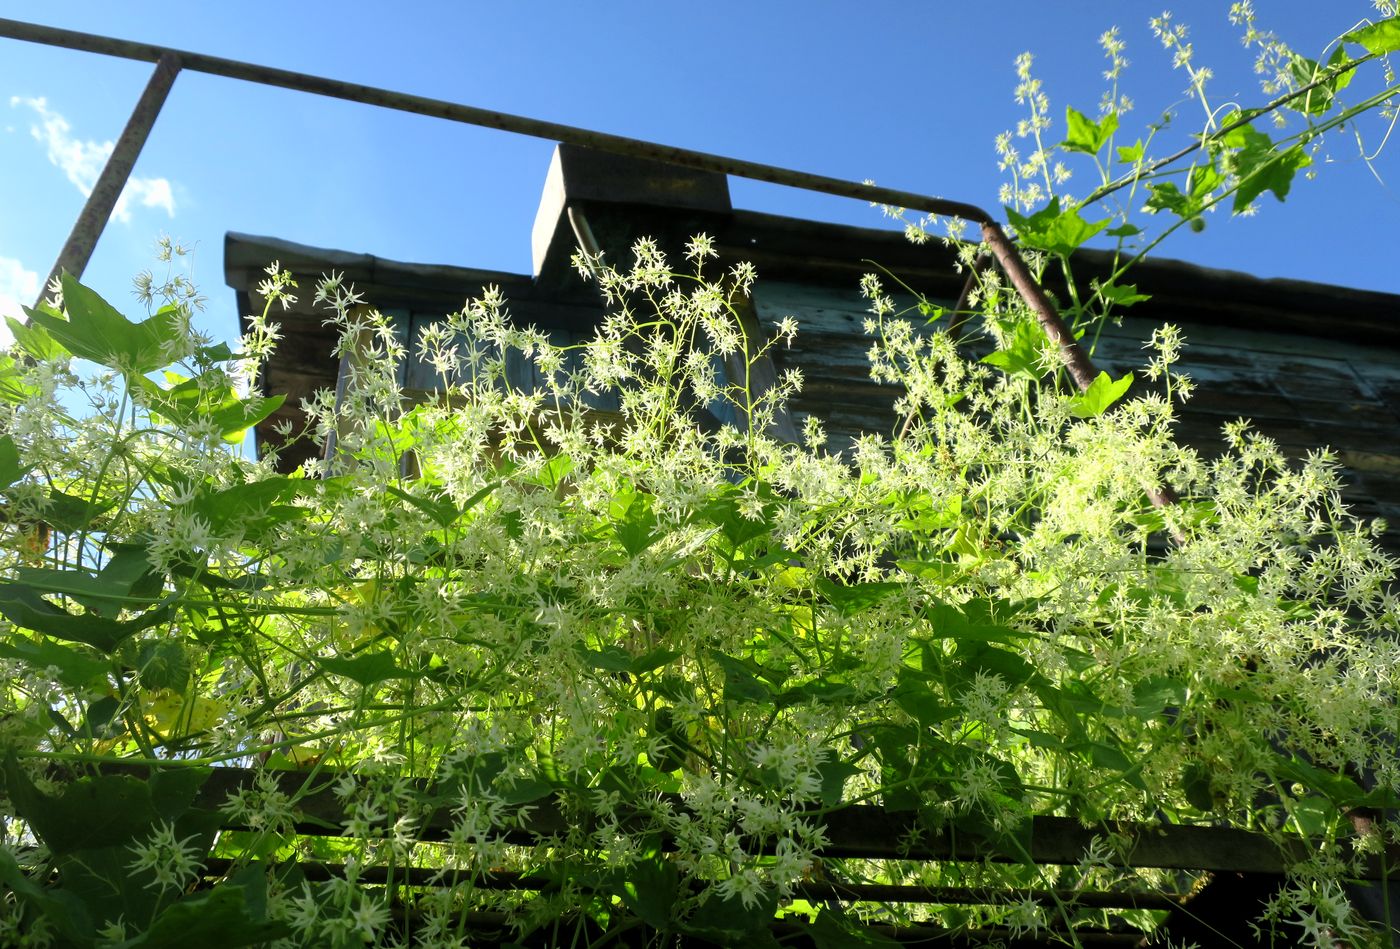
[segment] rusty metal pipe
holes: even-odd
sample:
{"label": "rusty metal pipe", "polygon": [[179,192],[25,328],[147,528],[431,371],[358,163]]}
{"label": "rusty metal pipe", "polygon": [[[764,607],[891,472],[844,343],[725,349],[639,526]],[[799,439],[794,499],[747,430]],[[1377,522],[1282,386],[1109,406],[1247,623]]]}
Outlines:
{"label": "rusty metal pipe", "polygon": [[[1085,390],[1097,375],[1095,367],[1031,274],[1013,243],[989,213],[974,205],[923,194],[880,187],[484,109],[453,102],[161,46],[0,18],[0,36],[123,58],[158,62],[158,68],[69,240],[78,249],[86,244],[88,256],[121,190],[104,188],[111,170],[113,179],[124,183],[130,164],[123,170],[117,154],[129,152],[131,165],[175,74],[180,68],[542,138],[713,172],[963,219],[980,225],[992,253],[1055,345],[1077,386]],[[67,245],[57,266],[78,273],[88,257],[69,259]],[[1174,497],[1169,490],[1153,496],[1154,503],[1168,503]],[[93,231],[93,220],[98,218],[99,201],[110,201]],[[144,132],[140,132],[141,116],[150,113]],[[135,149],[126,148],[129,133]]]}
{"label": "rusty metal pipe", "polygon": [[0,18],[0,36],[131,59],[157,61],[173,55],[184,69],[301,91],[591,148],[713,172],[963,219],[980,225],[999,262],[1059,349],[1078,387],[1086,388],[1098,373],[1037,284],[1015,247],[989,213],[977,206],[928,195],[860,183],[484,109],[443,100],[166,47]]}
{"label": "rusty metal pipe", "polygon": [[[982,224],[983,238],[1012,284],[1031,309],[1047,336],[1058,346],[1062,360],[1079,389],[1086,392],[1099,372],[1042,288],[1030,272],[1023,259],[1000,226],[993,221]],[[1171,486],[1166,484],[1146,490],[1153,506],[1166,507],[1178,503],[1179,497]],[[1173,530],[1173,539],[1182,544],[1186,537],[1178,530]]]}
{"label": "rusty metal pipe", "polygon": [[971,204],[910,192],[885,188],[611,134],[466,105],[459,103],[166,47],[0,18],[0,36],[135,60],[158,61],[161,56],[174,54],[186,70],[264,84],[556,141],[709,171],[964,219],[978,224],[992,219],[987,212]]}
{"label": "rusty metal pipe", "polygon": [[113,211],[181,67],[179,55],[166,51],[159,56],[155,69],[84,204],[35,304],[39,305],[49,284],[65,271],[77,277],[81,276]]}
{"label": "rusty metal pipe", "polygon": [[1001,227],[996,222],[986,222],[982,224],[983,238],[1013,286],[1030,308],[1048,337],[1059,347],[1064,364],[1078,387],[1086,391],[1098,374],[1092,362],[1029,269]]}

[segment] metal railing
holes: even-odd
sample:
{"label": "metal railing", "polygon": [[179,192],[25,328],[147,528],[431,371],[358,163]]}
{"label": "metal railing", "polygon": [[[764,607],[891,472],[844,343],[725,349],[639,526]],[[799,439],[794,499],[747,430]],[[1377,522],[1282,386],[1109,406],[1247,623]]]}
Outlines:
{"label": "metal railing", "polygon": [[185,70],[278,87],[566,143],[723,174],[960,219],[979,225],[990,251],[1056,346],[1078,387],[1086,390],[1098,373],[994,216],[976,205],[924,194],[882,187],[490,110],[455,102],[157,45],[0,18],[0,37],[152,63],[157,66],[51,271],[51,278],[65,270],[80,277],[178,73]]}

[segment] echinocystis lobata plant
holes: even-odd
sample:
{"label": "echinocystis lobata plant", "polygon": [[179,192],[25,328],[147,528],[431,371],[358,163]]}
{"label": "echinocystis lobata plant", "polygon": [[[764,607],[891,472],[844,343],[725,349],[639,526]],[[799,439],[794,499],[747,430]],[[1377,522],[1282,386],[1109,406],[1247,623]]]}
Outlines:
{"label": "echinocystis lobata plant", "polygon": [[[696,235],[678,268],[649,240],[637,243],[629,266],[581,260],[609,304],[595,335],[571,347],[511,321],[500,293],[490,289],[423,335],[418,353],[441,381],[434,398],[408,407],[396,378],[403,348],[390,323],[332,274],[315,289],[349,356],[346,388],[308,400],[304,436],[336,447],[291,475],[237,445],[281,400],[248,393],[279,336],[276,309],[300,288],[274,263],[260,289],[267,305],[235,348],[194,335],[186,282],[144,280],[154,312],[134,322],[70,276],[24,326],[0,366],[0,481],[4,504],[0,724],[5,800],[0,931],[10,944],[67,946],[254,945],[670,944],[679,938],[762,946],[793,930],[824,947],[887,942],[886,926],[990,927],[1080,944],[1079,929],[1157,923],[1154,911],[1110,912],[1074,901],[1074,892],[1112,887],[1151,892],[1181,885],[1171,872],[1133,869],[1118,822],[1227,824],[1275,839],[1292,869],[1261,922],[1302,945],[1381,939],[1349,905],[1342,884],[1395,837],[1382,821],[1359,833],[1349,814],[1394,807],[1400,794],[1396,564],[1339,501],[1336,460],[1323,450],[1295,463],[1240,424],[1223,456],[1207,459],[1174,439],[1180,333],[1167,325],[1154,332],[1142,371],[1171,381],[1165,394],[1106,377],[1076,392],[1016,298],[986,269],[960,334],[938,332],[936,307],[904,314],[870,277],[871,376],[895,391],[894,426],[831,454],[818,419],[793,443],[773,434],[801,375],[754,387],[758,364],[800,330],[800,313],[760,339],[739,315],[757,275]],[[1229,195],[1243,209],[1308,155],[1229,118],[1204,137],[1184,186],[1145,176],[1149,143],[1126,147],[1148,207],[1187,223]],[[1062,264],[1092,234],[1136,226],[1092,217],[1091,206],[1123,189],[1109,176],[1087,204],[1058,192],[1044,100],[1024,62],[1021,80],[1036,154],[1023,161],[1005,140],[1011,221],[1040,264]],[[1297,80],[1328,95],[1326,109],[1300,113],[1311,131],[1344,114],[1338,69],[1400,48],[1393,17],[1352,36],[1368,52]],[[1003,888],[1007,899],[973,907],[813,894],[885,883]],[[1070,817],[1098,831],[1076,866],[1050,867],[1029,860],[1035,817]],[[833,850],[834,827],[870,805],[907,822],[879,859]],[[1070,112],[1065,151],[1110,156],[1124,105],[1116,94],[1098,119]],[[1137,293],[1115,277],[1067,308],[1086,332]],[[916,860],[921,840],[973,839],[1004,862]],[[1202,88],[1182,35],[1165,20],[1157,30]],[[1275,62],[1286,56],[1242,5],[1236,14]],[[998,345],[980,360],[958,342],[975,331]],[[539,385],[513,386],[507,367],[524,361]],[[1170,484],[1179,503],[1154,506],[1153,490]],[[702,428],[699,408],[730,422]]]}

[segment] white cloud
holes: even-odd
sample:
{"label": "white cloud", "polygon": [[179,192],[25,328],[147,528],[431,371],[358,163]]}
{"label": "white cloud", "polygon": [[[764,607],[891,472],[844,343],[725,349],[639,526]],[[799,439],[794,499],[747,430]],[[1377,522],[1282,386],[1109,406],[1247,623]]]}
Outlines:
{"label": "white cloud", "polygon": [[[38,274],[25,268],[19,260],[8,257],[0,256],[0,317],[7,316],[23,318],[22,306],[32,306],[36,300],[40,287],[40,278]],[[0,344],[8,345],[12,338],[4,321],[0,318]]]}
{"label": "white cloud", "polygon": [[[39,119],[29,128],[34,139],[46,148],[49,161],[63,172],[67,178],[85,197],[90,194],[104,165],[114,148],[114,141],[98,142],[78,139],[73,135],[70,123],[59,113],[49,108],[46,98],[11,96],[10,107],[25,106],[32,110]],[[169,217],[174,217],[175,207],[172,185],[167,178],[145,178],[132,176],[128,181],[115,206],[114,217],[125,223],[131,220],[129,205],[134,200],[144,207],[164,209]]]}
{"label": "white cloud", "polygon": [[[174,217],[174,201],[171,183],[166,178],[130,178],[122,198],[130,197],[138,200],[143,207],[163,208],[169,217]],[[122,204],[119,198],[119,209]]]}

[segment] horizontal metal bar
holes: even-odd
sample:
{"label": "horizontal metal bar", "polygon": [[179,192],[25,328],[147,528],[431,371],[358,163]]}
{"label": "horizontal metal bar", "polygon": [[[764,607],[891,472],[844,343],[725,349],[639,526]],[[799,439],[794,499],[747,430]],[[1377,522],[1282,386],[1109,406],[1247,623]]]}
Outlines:
{"label": "horizontal metal bar", "polygon": [[490,110],[444,100],[156,45],[0,18],[0,37],[155,63],[164,55],[176,55],[185,70],[264,84],[529,136],[573,144],[723,174],[910,209],[919,212],[955,217],[979,224],[994,220],[986,211],[974,205],[907,191],[878,187],[810,173]]}
{"label": "horizontal metal bar", "polygon": [[163,54],[157,61],[156,67],[93,187],[34,304],[38,307],[48,287],[66,271],[76,277],[81,277],[125,187],[181,67],[178,58],[172,54]]}
{"label": "horizontal metal bar", "polygon": [[[0,18],[0,36],[48,45],[149,62],[174,54],[187,70],[300,91],[586,147],[706,171],[962,219],[983,226],[984,235],[1000,236],[998,261],[1029,278],[1026,266],[991,214],[977,206],[933,196],[865,184],[550,122],[423,96],[161,46]],[[1016,279],[1017,289],[1058,344],[1061,355],[1080,388],[1085,390],[1098,372],[1047,297],[1028,293],[1023,280]]]}

